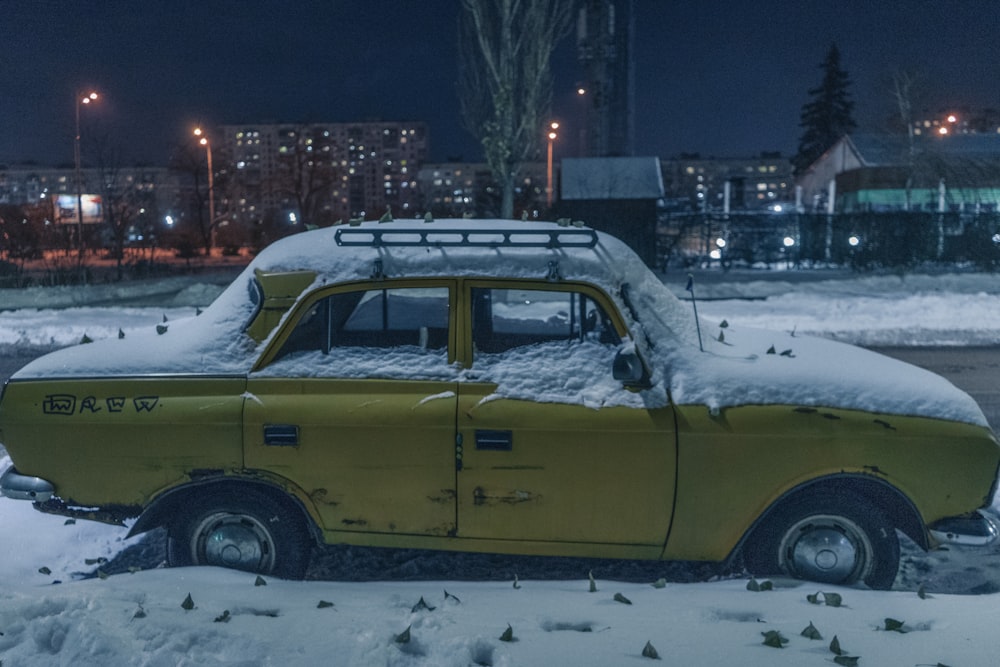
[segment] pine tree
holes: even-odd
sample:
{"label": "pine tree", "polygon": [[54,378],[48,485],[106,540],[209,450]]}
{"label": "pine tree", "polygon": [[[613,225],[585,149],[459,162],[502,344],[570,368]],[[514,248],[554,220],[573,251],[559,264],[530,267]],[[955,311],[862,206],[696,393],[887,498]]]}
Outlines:
{"label": "pine tree", "polygon": [[824,73],[822,83],[817,87],[809,90],[810,101],[803,105],[800,124],[804,131],[799,142],[798,152],[792,159],[796,172],[800,173],[806,169],[828,149],[842,137],[857,127],[852,115],[854,104],[850,98],[849,89],[851,82],[846,71],[841,68],[841,57],[837,46],[832,44],[824,61],[820,66]]}

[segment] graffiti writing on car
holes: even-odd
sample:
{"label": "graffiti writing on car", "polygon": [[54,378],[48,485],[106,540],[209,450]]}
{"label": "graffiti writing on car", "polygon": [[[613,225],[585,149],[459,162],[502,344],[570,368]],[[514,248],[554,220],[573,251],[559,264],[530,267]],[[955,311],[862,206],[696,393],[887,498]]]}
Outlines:
{"label": "graffiti writing on car", "polygon": [[148,395],[131,397],[131,402],[127,396],[117,396],[102,398],[91,396],[79,397],[72,394],[48,394],[42,403],[43,414],[69,416],[77,414],[93,414],[102,412],[113,413],[133,412],[138,413],[148,413],[153,411],[159,403],[159,396]]}

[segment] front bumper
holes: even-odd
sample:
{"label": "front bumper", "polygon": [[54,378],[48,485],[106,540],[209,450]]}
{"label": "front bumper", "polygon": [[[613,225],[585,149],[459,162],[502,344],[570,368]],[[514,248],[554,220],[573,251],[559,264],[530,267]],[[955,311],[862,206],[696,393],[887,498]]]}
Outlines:
{"label": "front bumper", "polygon": [[984,546],[993,543],[1000,533],[994,520],[978,511],[974,511],[966,515],[941,519],[929,527],[930,536],[940,544],[952,544],[970,546]]}
{"label": "front bumper", "polygon": [[28,476],[18,473],[15,468],[11,467],[0,478],[0,496],[18,500],[28,500],[38,502],[47,502],[54,494],[54,486],[49,482],[38,477]]}

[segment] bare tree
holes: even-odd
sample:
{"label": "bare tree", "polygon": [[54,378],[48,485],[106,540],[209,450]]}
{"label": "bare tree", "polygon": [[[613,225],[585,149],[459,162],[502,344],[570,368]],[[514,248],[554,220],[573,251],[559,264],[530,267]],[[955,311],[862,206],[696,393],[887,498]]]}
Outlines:
{"label": "bare tree", "polygon": [[332,160],[332,140],[327,133],[303,124],[289,131],[289,147],[280,157],[277,188],[283,198],[293,201],[304,223],[316,225],[327,221],[321,219],[324,205],[329,204],[334,186],[341,175],[340,169]]}
{"label": "bare tree", "polygon": [[185,176],[184,180],[191,184],[185,192],[186,203],[190,210],[191,233],[183,235],[182,246],[177,249],[184,254],[194,253],[193,246],[201,246],[206,256],[211,254],[213,229],[218,225],[218,213],[215,220],[210,219],[209,195],[206,152],[191,141],[189,141],[176,147],[169,163],[169,168]]}
{"label": "bare tree", "polygon": [[502,190],[500,217],[512,219],[515,184],[521,165],[535,155],[540,145],[545,117],[550,107],[552,91],[550,57],[557,43],[568,31],[571,25],[575,2],[571,0],[460,0],[463,10],[460,21],[459,40],[460,73],[459,82],[461,107],[466,128],[482,143],[485,158]]}
{"label": "bare tree", "polygon": [[898,70],[892,74],[893,87],[891,92],[898,109],[900,122],[907,130],[907,163],[908,173],[905,186],[905,210],[910,210],[911,204],[916,151],[914,135],[913,110],[913,90],[919,78],[915,72]]}

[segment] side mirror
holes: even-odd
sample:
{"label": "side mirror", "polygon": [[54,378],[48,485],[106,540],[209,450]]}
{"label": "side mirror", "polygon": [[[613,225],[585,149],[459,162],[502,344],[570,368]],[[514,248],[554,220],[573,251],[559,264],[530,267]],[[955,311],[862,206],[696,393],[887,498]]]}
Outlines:
{"label": "side mirror", "polygon": [[629,350],[622,350],[617,353],[613,362],[613,378],[621,382],[626,385],[631,385],[648,386],[648,378],[645,366],[642,360],[633,347]]}

